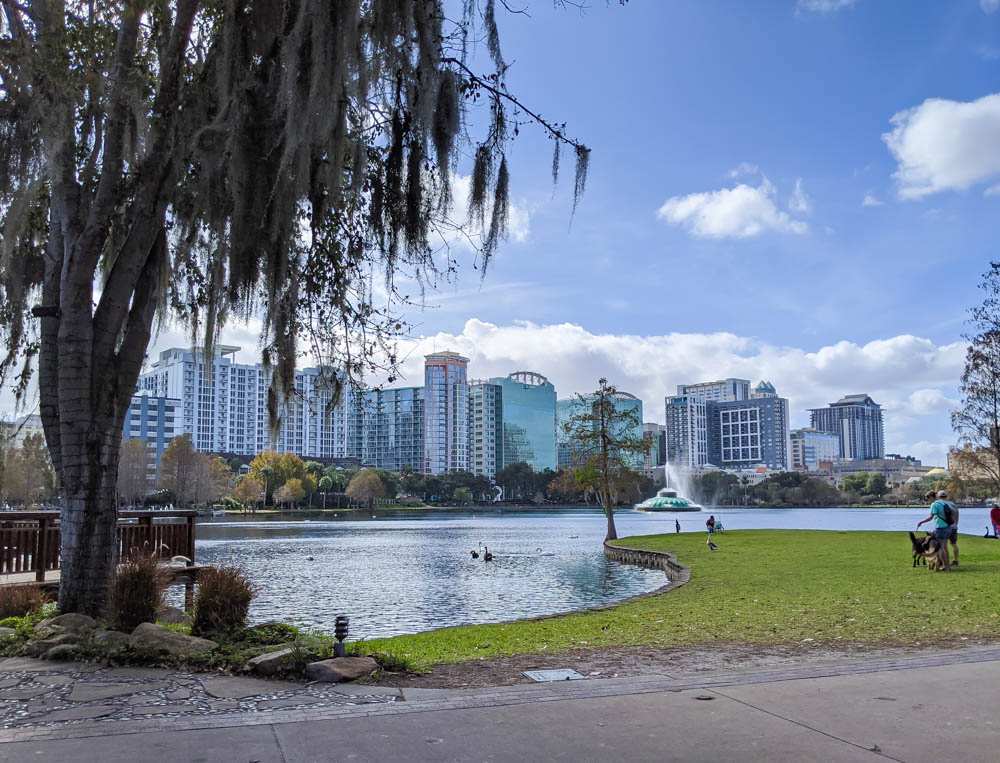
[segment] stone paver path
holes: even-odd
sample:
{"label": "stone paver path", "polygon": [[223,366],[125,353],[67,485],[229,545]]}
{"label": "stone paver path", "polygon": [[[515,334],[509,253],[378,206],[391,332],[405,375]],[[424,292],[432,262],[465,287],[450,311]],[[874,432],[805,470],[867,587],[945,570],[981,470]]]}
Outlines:
{"label": "stone paver path", "polygon": [[253,717],[282,710],[347,708],[363,704],[395,702],[398,692],[355,685],[345,686],[317,683],[307,684],[210,674],[194,674],[147,668],[107,668],[77,663],[45,662],[27,658],[0,659],[0,730],[47,729],[104,721],[127,721],[192,718],[238,714]]}

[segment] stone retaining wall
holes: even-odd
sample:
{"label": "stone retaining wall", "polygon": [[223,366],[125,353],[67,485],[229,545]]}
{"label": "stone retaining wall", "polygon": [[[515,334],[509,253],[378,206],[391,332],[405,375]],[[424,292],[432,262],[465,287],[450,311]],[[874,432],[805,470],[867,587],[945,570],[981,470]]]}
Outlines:
{"label": "stone retaining wall", "polygon": [[612,545],[612,541],[604,541],[604,555],[611,561],[664,570],[668,579],[668,583],[657,590],[624,600],[629,601],[647,596],[658,595],[687,583],[690,578],[690,568],[680,563],[674,555],[666,552],[660,552],[617,545]]}

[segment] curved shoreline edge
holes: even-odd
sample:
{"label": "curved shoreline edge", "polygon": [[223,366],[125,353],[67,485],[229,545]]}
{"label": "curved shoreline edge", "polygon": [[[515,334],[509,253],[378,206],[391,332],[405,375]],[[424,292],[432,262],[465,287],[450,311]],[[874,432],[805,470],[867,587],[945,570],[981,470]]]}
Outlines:
{"label": "curved shoreline edge", "polygon": [[604,540],[603,547],[606,558],[621,563],[664,570],[669,583],[653,591],[635,595],[611,604],[593,609],[604,609],[649,597],[660,595],[686,584],[690,580],[691,568],[680,563],[675,555],[665,552],[654,551],[619,545],[612,545],[615,541]]}

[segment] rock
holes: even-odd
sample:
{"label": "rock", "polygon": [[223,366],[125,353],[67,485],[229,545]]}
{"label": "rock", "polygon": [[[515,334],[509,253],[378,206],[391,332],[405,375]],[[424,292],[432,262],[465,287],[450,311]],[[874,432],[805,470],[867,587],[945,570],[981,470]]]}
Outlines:
{"label": "rock", "polygon": [[157,613],[157,621],[169,624],[185,624],[190,625],[193,619],[185,612],[177,607],[165,606]]}
{"label": "rock", "polygon": [[272,676],[279,672],[283,668],[292,664],[292,659],[293,649],[289,648],[279,650],[263,654],[253,658],[247,663],[249,668],[255,673],[265,676]]}
{"label": "rock", "polygon": [[340,657],[309,663],[305,671],[308,677],[314,681],[334,683],[354,680],[369,675],[377,669],[378,665],[376,661],[369,657]]}
{"label": "rock", "polygon": [[136,627],[130,638],[131,646],[150,648],[165,652],[176,656],[205,653],[214,650],[218,646],[217,642],[174,632],[164,626],[148,623],[143,623]]}
{"label": "rock", "polygon": [[78,634],[67,632],[62,632],[49,638],[32,640],[27,643],[24,648],[24,652],[27,656],[38,657],[46,654],[51,649],[58,646],[67,645],[77,645],[80,637]]}
{"label": "rock", "polygon": [[42,639],[53,637],[67,632],[67,629],[59,626],[49,625],[47,621],[41,621],[35,628],[33,632],[34,637]]}
{"label": "rock", "polygon": [[6,640],[4,639],[15,637],[16,633],[15,629],[6,627],[0,627],[0,640]]}
{"label": "rock", "polygon": [[36,627],[36,631],[44,626],[53,626],[67,629],[73,631],[78,631],[96,628],[97,624],[93,618],[82,614],[74,613],[67,613],[55,617],[46,619],[40,622]]}
{"label": "rock", "polygon": [[128,643],[130,638],[128,634],[113,630],[97,630],[93,636],[93,640],[96,645],[103,645],[115,648],[123,646]]}
{"label": "rock", "polygon": [[79,655],[81,647],[77,644],[71,643],[67,643],[54,646],[45,653],[44,660],[63,661],[75,659]]}

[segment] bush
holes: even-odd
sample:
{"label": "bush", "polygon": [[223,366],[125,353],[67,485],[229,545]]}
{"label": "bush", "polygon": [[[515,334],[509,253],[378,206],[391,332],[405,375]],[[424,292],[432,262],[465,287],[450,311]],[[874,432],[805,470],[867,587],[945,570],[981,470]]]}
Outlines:
{"label": "bush", "polygon": [[171,579],[169,571],[158,564],[155,555],[133,551],[132,558],[118,565],[109,584],[107,604],[107,616],[113,629],[129,633],[144,622],[155,622],[157,615],[163,604],[164,593]]}
{"label": "bush", "polygon": [[22,617],[39,608],[49,601],[49,597],[41,587],[34,585],[9,585],[0,587],[0,620],[12,617]]}
{"label": "bush", "polygon": [[210,635],[231,633],[245,626],[250,604],[258,592],[257,586],[250,581],[245,571],[237,566],[224,566],[217,568],[205,568],[199,572],[193,614],[192,633],[198,635]]}

